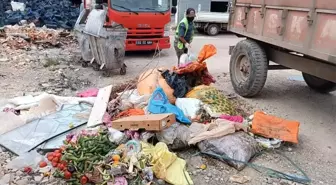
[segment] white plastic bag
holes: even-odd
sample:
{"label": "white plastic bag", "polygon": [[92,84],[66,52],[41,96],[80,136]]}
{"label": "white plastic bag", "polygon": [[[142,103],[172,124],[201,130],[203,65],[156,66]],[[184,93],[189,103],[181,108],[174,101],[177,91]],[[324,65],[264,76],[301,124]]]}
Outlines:
{"label": "white plastic bag", "polygon": [[127,139],[127,138],[124,133],[123,133],[118,130],[114,129],[110,127],[109,129],[108,127],[109,133],[109,140],[113,143],[118,144],[118,145],[123,143],[128,140]]}
{"label": "white plastic bag", "polygon": [[6,167],[8,169],[12,169],[17,170],[22,169],[25,167],[31,167],[32,169],[36,169],[38,166],[40,161],[41,162],[44,158],[45,157],[41,155],[34,150],[28,153],[26,153],[17,157],[8,163]]}
{"label": "white plastic bag", "polygon": [[11,1],[12,10],[15,11],[19,11],[23,12],[24,11],[26,6],[25,3]]}
{"label": "white plastic bag", "polygon": [[138,93],[137,89],[132,89],[134,90],[129,90],[122,93],[117,94],[120,96],[121,96],[121,103],[123,108],[120,109],[122,110],[126,110],[132,108],[143,108],[146,106],[147,106],[150,95],[142,95],[142,96]]}
{"label": "white plastic bag", "polygon": [[196,55],[193,54],[190,50],[189,48],[187,55],[186,53],[181,55],[180,60],[180,65],[185,65],[192,62],[196,61],[197,59]]}
{"label": "white plastic bag", "polygon": [[191,119],[195,119],[197,117],[197,113],[200,109],[202,105],[202,103],[199,99],[191,98],[177,98],[175,105],[182,110],[185,116],[190,118]]}

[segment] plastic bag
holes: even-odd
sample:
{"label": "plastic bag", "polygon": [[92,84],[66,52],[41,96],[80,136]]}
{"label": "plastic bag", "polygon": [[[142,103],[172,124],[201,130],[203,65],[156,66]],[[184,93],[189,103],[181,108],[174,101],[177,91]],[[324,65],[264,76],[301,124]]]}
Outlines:
{"label": "plastic bag", "polygon": [[127,139],[126,135],[118,130],[114,129],[110,127],[108,128],[109,132],[109,139],[111,142],[119,145],[123,143],[126,143],[128,139]]}
{"label": "plastic bag", "polygon": [[184,67],[188,64],[192,62],[197,60],[196,54],[195,56],[194,54],[190,52],[187,54],[182,54],[180,58],[180,66],[178,67]]}
{"label": "plastic bag", "polygon": [[227,120],[216,120],[210,124],[209,125],[207,130],[193,135],[193,137],[189,140],[188,144],[192,145],[204,140],[209,139],[222,137],[226,135],[234,133],[236,130],[234,123]]}
{"label": "plastic bag", "polygon": [[152,169],[156,177],[160,179],[165,179],[167,173],[167,169],[177,158],[176,154],[172,153],[169,151],[167,146],[165,143],[159,142],[153,147],[154,146],[148,144],[146,145],[142,143],[143,153],[148,156],[149,156],[153,157],[151,159],[150,164],[153,165]]}
{"label": "plastic bag", "polygon": [[275,138],[294,143],[298,144],[298,139],[299,129],[300,123],[296,121],[291,121],[280,118],[270,115],[265,114],[264,112],[258,111],[257,110],[254,115],[252,123],[252,133],[263,136],[267,138]]}
{"label": "plastic bag", "polygon": [[156,133],[156,136],[159,141],[162,142],[166,143],[169,147],[169,148],[173,150],[184,149],[188,147],[189,147],[188,141],[190,140],[191,136],[191,132],[188,127],[184,125],[179,123],[175,123],[168,128],[163,130],[163,131]]}
{"label": "plastic bag", "polygon": [[15,11],[19,11],[23,12],[24,11],[26,7],[25,3],[11,1],[12,10]]}
{"label": "plastic bag", "polygon": [[176,185],[192,185],[194,184],[188,173],[186,169],[186,161],[182,159],[178,158],[177,158],[175,162],[171,164],[171,165],[167,170],[167,177],[166,175],[165,181],[171,184]]}
{"label": "plastic bag", "polygon": [[211,111],[211,112],[208,113],[212,116],[220,115],[224,114],[231,115],[236,115],[235,107],[225,95],[213,86],[212,86],[201,85],[196,87],[188,93],[187,93],[186,97],[189,98],[195,98],[201,100],[203,103],[208,105]]}
{"label": "plastic bag", "polygon": [[176,119],[180,122],[188,124],[192,123],[191,122],[184,114],[182,110],[175,106],[169,103],[168,98],[161,87],[158,87],[153,93],[148,106],[148,111],[154,114],[172,113],[176,115]]}
{"label": "plastic bag", "polygon": [[205,60],[216,54],[217,51],[214,45],[208,44],[210,45],[204,45],[198,56],[197,61],[193,60],[194,62],[188,64],[180,67],[175,67],[173,68],[175,73],[181,74],[194,72],[198,71],[202,71],[207,69],[207,64],[206,66]]}
{"label": "plastic bag", "polygon": [[26,153],[17,157],[11,161],[7,164],[6,168],[9,169],[19,170],[24,168],[25,167],[31,167],[32,169],[36,169],[38,166],[40,161],[41,162],[44,158],[45,157],[41,155],[35,150],[32,151],[27,153]]}
{"label": "plastic bag", "polygon": [[243,163],[248,163],[253,156],[262,150],[258,143],[254,140],[255,139],[244,132],[238,132],[216,139],[206,140],[199,143],[198,147],[202,153],[210,155],[226,162],[238,170],[242,170],[247,165]]}
{"label": "plastic bag", "polygon": [[193,98],[177,98],[175,104],[175,105],[183,111],[184,115],[190,118],[191,120],[196,119],[197,115],[197,113],[200,109],[202,105],[202,102],[200,100]]}
{"label": "plastic bag", "polygon": [[[122,93],[118,93],[119,96],[121,96],[121,103],[122,105],[126,105],[130,104],[131,107],[129,108],[141,108],[145,107],[148,103],[148,101],[150,97],[150,95],[141,95],[139,94],[137,89],[132,89],[134,90],[129,90]],[[123,110],[127,110],[126,108],[124,109],[120,109]]]}
{"label": "plastic bag", "polygon": [[174,89],[173,89],[167,84],[166,80],[162,77],[160,72],[157,70],[161,70],[161,71],[165,70],[164,68],[161,68],[157,69],[150,69],[147,71],[141,74],[138,81],[137,88],[139,95],[150,95],[155,91],[158,86],[162,87],[163,91],[164,91],[168,98],[170,103],[175,104],[176,99],[173,94],[174,93]]}
{"label": "plastic bag", "polygon": [[151,157],[151,159],[150,164],[153,165],[152,169],[156,177],[160,179],[164,179],[167,182],[174,185],[193,185],[193,181],[191,179],[187,171],[186,170],[186,162],[182,159],[178,158],[175,154],[169,151],[167,145],[164,143],[160,142],[155,145],[155,147],[147,143],[141,143],[142,145],[142,152],[146,155]]}

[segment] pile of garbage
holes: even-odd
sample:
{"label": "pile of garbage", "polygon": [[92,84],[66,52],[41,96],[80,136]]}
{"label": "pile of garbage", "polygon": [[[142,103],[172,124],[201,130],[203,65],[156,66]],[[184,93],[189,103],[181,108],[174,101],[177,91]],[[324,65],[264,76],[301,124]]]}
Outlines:
{"label": "pile of garbage", "polygon": [[71,42],[75,42],[75,38],[70,32],[63,29],[53,30],[55,29],[49,29],[45,27],[40,28],[36,27],[34,23],[30,23],[32,24],[20,26],[19,25],[9,26],[5,26],[2,33],[0,33],[0,42],[3,48],[16,49],[20,49],[29,50],[33,45],[40,46],[44,48],[53,47],[60,47],[66,44],[70,44]]}
{"label": "pile of garbage", "polygon": [[[5,106],[4,112],[0,112],[0,121],[4,119],[6,124],[0,131],[0,144],[21,157],[29,155],[36,150],[46,155],[37,158],[39,162],[38,168],[48,174],[64,180],[69,184],[112,184],[116,185],[139,184],[143,185],[154,184],[193,185],[193,181],[186,169],[187,162],[172,151],[186,149],[192,147],[198,148],[200,154],[210,156],[225,162],[238,170],[242,170],[249,164],[250,160],[264,149],[280,147],[282,142],[298,143],[299,122],[286,120],[258,111],[248,118],[237,115],[235,104],[211,84],[215,81],[207,69],[206,60],[217,52],[213,45],[205,45],[196,60],[170,69],[151,69],[140,75],[137,82],[128,84],[116,94],[112,93],[112,85],[99,89],[91,89],[77,94],[78,97],[63,97],[47,94],[38,96],[20,97],[9,100]],[[23,163],[15,159],[8,165],[12,168],[36,167],[35,160],[27,160]],[[282,173],[278,177],[274,171],[273,176],[290,180],[307,179],[304,173],[302,178],[298,175],[293,175]],[[19,134],[31,130],[35,130],[25,135]]]}
{"label": "pile of garbage", "polygon": [[60,0],[56,1],[50,0],[22,0],[16,1],[4,0],[2,2],[3,6],[3,10],[0,10],[3,15],[5,25],[13,25],[18,24],[22,21],[28,21],[28,23],[35,23],[36,26],[40,27],[45,26],[49,28],[57,28],[72,29],[74,26],[76,21],[79,14],[79,7],[74,6],[70,0]]}

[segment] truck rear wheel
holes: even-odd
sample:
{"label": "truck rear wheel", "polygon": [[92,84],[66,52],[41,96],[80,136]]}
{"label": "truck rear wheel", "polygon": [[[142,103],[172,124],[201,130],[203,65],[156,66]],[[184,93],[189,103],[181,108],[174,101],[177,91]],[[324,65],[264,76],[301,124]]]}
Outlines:
{"label": "truck rear wheel", "polygon": [[260,93],[265,84],[267,76],[268,69],[268,65],[269,61],[268,60],[264,49],[256,42],[252,40],[247,39],[239,42],[233,49],[230,61],[230,74],[231,82],[235,91],[240,95],[244,97],[251,97],[255,96]]}
{"label": "truck rear wheel", "polygon": [[306,73],[302,73],[304,79],[307,85],[314,90],[318,92],[324,93],[328,93],[336,90],[336,83],[325,80],[314,76]]}

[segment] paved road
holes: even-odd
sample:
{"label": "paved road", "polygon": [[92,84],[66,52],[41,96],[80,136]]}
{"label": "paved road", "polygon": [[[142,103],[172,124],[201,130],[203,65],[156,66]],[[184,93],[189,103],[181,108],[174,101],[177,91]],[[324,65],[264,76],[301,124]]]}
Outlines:
{"label": "paved road", "polygon": [[[260,109],[272,114],[285,118],[300,121],[300,143],[296,146],[290,146],[293,151],[288,153],[292,159],[298,163],[308,174],[313,180],[313,184],[336,184],[335,168],[336,164],[336,139],[335,135],[336,129],[336,93],[326,94],[322,95],[314,92],[308,88],[304,82],[300,80],[300,72],[293,70],[282,70],[278,71],[270,71],[268,77],[266,84],[260,96],[253,99],[244,99],[252,106],[254,110]],[[217,78],[219,86],[225,91],[229,93],[234,92],[229,79],[229,63],[230,57],[228,54],[229,45],[233,45],[240,40],[233,35],[226,34],[215,37],[209,37],[200,35],[196,37],[192,45],[193,51],[198,52],[204,44],[212,44],[216,46],[218,50],[217,55],[208,60],[208,66],[211,73]],[[142,66],[144,66],[150,54],[137,54],[128,55],[126,62],[128,66],[128,75],[134,76]],[[159,66],[173,66],[176,62],[176,57],[173,48],[163,51]],[[297,78],[299,80],[289,80],[289,77]],[[277,164],[268,163],[276,168]],[[154,61],[152,65],[157,64]]]}

